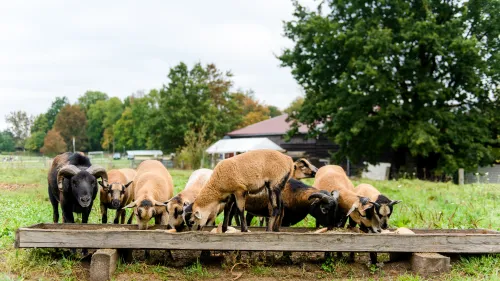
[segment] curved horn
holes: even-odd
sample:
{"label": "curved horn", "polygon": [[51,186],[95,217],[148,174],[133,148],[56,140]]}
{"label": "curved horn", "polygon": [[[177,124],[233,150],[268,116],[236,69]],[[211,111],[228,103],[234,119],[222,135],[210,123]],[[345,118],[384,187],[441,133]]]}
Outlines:
{"label": "curved horn", "polygon": [[379,208],[380,206],[380,204],[372,201],[369,201],[369,203],[371,203],[377,207]]}
{"label": "curved horn", "polygon": [[403,202],[400,200],[394,200],[396,201],[392,201],[387,205],[392,206],[394,205]]}
{"label": "curved horn", "polygon": [[102,180],[104,185],[107,186],[108,184],[108,177],[106,171],[103,167],[95,165],[93,165],[88,168],[87,169],[86,171],[94,176],[94,177],[103,179]]}
{"label": "curved horn", "polygon": [[315,199],[319,199],[323,202],[326,203],[330,202],[331,199],[328,195],[321,193],[318,192],[318,193],[311,194],[308,198],[308,200]]}
{"label": "curved horn", "polygon": [[58,188],[61,192],[63,189],[63,179],[66,177],[71,177],[75,175],[82,170],[79,169],[79,168],[73,165],[65,165],[58,171],[57,178],[57,182]]}

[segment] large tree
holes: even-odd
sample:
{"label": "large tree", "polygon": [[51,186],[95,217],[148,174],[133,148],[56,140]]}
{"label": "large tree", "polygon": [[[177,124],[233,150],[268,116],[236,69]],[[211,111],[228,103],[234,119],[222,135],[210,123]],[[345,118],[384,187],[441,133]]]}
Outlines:
{"label": "large tree", "polygon": [[492,163],[492,146],[498,145],[498,139],[491,127],[498,122],[498,108],[500,73],[500,0],[444,1],[437,0],[383,1],[356,0],[352,1],[324,0],[317,10],[309,10],[295,2],[294,19],[285,23],[285,35],[294,42],[294,46],[284,50],[280,57],[283,66],[290,67],[293,75],[306,92],[305,100],[300,112],[293,116],[297,120],[313,127],[320,122],[324,123],[323,131],[341,147],[335,156],[339,160],[349,157],[353,161],[366,160],[375,164],[384,152],[391,151],[393,166],[397,168],[402,165],[416,168],[419,177],[455,172],[460,166],[471,170],[480,165]]}
{"label": "large tree", "polygon": [[179,147],[184,145],[184,137],[187,131],[193,129],[198,130],[204,125],[208,132],[207,137],[222,136],[227,132],[233,129],[240,121],[239,108],[230,91],[232,84],[231,73],[218,70],[214,65],[203,66],[199,63],[194,65],[191,69],[183,62],[171,69],[168,75],[169,82],[160,91],[155,103],[159,105],[153,113],[150,133],[153,146],[157,148],[174,151]]}
{"label": "large tree", "polygon": [[73,136],[75,139],[75,149],[79,151],[85,151],[88,146],[88,141],[86,133],[87,120],[84,112],[79,105],[67,105],[63,107],[57,116],[54,126],[54,129],[59,132],[67,146],[67,151],[73,151]]}
{"label": "large tree", "polygon": [[119,98],[115,97],[107,100],[100,100],[91,105],[87,113],[88,123],[87,133],[89,140],[89,148],[92,150],[111,149],[110,145],[113,141],[113,127],[123,113],[123,103]]}
{"label": "large tree", "polygon": [[0,133],[0,152],[10,152],[15,151],[15,145],[14,138],[11,132],[10,132],[6,130],[1,132]]}
{"label": "large tree", "polygon": [[78,103],[87,114],[92,105],[97,103],[99,101],[104,101],[109,99],[107,98],[109,98],[107,94],[99,91],[86,91],[83,95],[78,98]]}
{"label": "large tree", "polygon": [[45,113],[47,120],[48,126],[48,130],[52,129],[54,125],[57,116],[60,110],[69,103],[69,101],[67,97],[63,96],[64,97],[56,97],[56,98],[52,103],[46,114]]}
{"label": "large tree", "polygon": [[63,152],[67,151],[67,145],[63,138],[59,132],[53,129],[52,128],[47,134],[44,140],[44,144],[42,148],[41,147],[40,152],[48,156],[54,156]]}
{"label": "large tree", "polygon": [[33,124],[30,129],[31,135],[26,141],[24,147],[28,150],[35,152],[39,152],[42,147],[44,143],[44,139],[46,135],[49,130],[49,126],[47,116],[46,114],[39,114],[34,120]]}
{"label": "large tree", "polygon": [[30,136],[30,129],[33,122],[33,117],[29,115],[24,111],[14,111],[6,116],[6,120],[9,125],[10,123],[9,130],[13,135],[16,146],[20,147],[24,147],[25,140]]}
{"label": "large tree", "polygon": [[151,120],[151,116],[152,112],[157,112],[154,108],[154,102],[158,92],[154,90],[147,95],[141,96],[143,97],[131,96],[126,99],[124,103],[127,106],[113,128],[113,132],[115,141],[115,150],[136,149],[154,148],[151,145],[150,135],[149,131],[150,125],[148,121]]}

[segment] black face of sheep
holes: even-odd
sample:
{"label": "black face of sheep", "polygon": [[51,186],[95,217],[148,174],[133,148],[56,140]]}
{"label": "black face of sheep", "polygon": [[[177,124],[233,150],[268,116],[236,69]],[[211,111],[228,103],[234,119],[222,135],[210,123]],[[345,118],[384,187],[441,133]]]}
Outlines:
{"label": "black face of sheep", "polygon": [[59,190],[64,193],[71,193],[74,199],[82,208],[86,208],[90,206],[96,196],[98,190],[97,185],[97,178],[101,177],[105,185],[107,185],[107,175],[105,169],[101,167],[93,166],[86,168],[82,168],[72,165],[66,165],[60,169],[57,175],[57,182]]}
{"label": "black face of sheep", "polygon": [[311,205],[310,213],[317,221],[321,225],[327,226],[331,230],[336,224],[336,218],[338,214],[338,205],[339,191],[333,191],[330,195],[327,191],[322,191],[313,194],[309,196],[308,200],[314,200]]}
{"label": "black face of sheep", "polygon": [[[376,202],[370,202],[375,206],[375,210],[374,215],[378,216],[378,220],[380,221],[380,227],[385,230],[389,227],[388,223],[393,211],[393,206],[401,202],[401,200],[390,200],[386,197],[382,195],[380,195]],[[387,200],[382,200],[385,199]]]}

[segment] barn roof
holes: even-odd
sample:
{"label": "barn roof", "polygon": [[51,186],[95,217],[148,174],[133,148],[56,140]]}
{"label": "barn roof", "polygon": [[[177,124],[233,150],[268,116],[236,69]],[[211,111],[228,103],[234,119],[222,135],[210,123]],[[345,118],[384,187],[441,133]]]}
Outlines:
{"label": "barn roof", "polygon": [[284,152],[285,150],[267,138],[237,138],[235,139],[222,139],[218,141],[207,149],[206,152],[210,154],[221,153],[241,152],[245,152],[253,150],[264,149],[269,149]]}
{"label": "barn roof", "polygon": [[[237,130],[231,132],[226,135],[230,136],[246,136],[283,135],[289,130],[290,130],[292,122],[287,122],[288,114],[284,114],[279,116],[266,120],[259,122]],[[308,133],[308,127],[302,124],[299,128],[299,133],[306,134]]]}

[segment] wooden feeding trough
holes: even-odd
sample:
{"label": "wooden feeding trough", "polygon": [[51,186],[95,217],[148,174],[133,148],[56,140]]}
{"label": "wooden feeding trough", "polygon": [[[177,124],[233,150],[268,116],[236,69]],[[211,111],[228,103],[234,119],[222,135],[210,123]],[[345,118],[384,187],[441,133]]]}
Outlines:
{"label": "wooden feeding trough", "polygon": [[[179,250],[264,251],[303,252],[387,252],[394,256],[411,257],[412,269],[421,275],[450,271],[450,258],[437,253],[500,253],[500,232],[480,229],[464,230],[428,230],[414,229],[412,235],[396,234],[365,234],[340,231],[323,233],[315,233],[313,228],[304,228],[282,227],[280,232],[265,232],[265,228],[251,227],[249,233],[212,233],[208,231],[193,232],[189,231],[176,233],[168,232],[166,226],[155,225],[148,230],[138,230],[136,225],[84,224],[58,224],[42,223],[16,230],[15,248],[75,248],[100,249],[93,254],[90,270],[90,279],[95,281],[110,280],[115,270],[118,257],[117,249],[154,249]],[[132,253],[128,250],[121,250],[127,253]]]}
{"label": "wooden feeding trough", "polygon": [[190,231],[175,233],[168,232],[165,226],[154,226],[147,230],[138,230],[136,225],[70,224],[57,224],[44,223],[17,229],[15,244],[16,248],[77,248],[100,249],[104,248],[121,249],[163,249],[178,250],[271,251],[314,252],[330,252],[334,251],[351,252],[400,252],[413,253],[417,252],[436,253],[500,253],[500,232],[491,230],[478,229],[464,230],[428,230],[414,229],[415,235],[383,234],[369,234],[345,232],[313,233],[314,229],[306,228],[282,227],[280,232],[265,232],[263,228],[251,228],[249,233],[230,233],[218,234],[205,231],[197,232]]}

